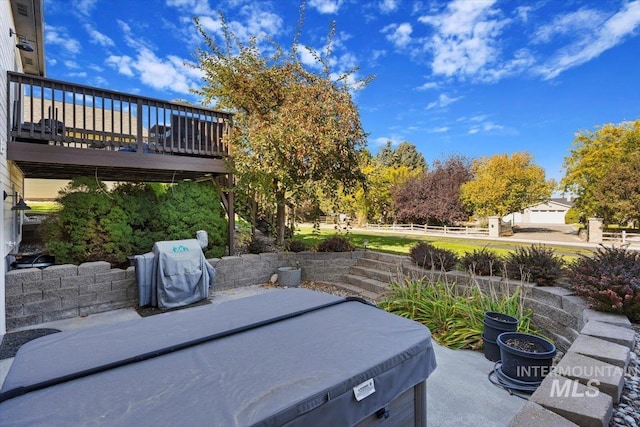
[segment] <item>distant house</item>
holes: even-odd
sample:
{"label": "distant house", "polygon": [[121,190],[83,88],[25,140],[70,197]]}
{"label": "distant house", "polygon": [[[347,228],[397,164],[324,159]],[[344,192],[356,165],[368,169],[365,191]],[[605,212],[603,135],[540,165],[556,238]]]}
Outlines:
{"label": "distant house", "polygon": [[503,221],[510,221],[512,225],[535,224],[565,224],[565,216],[568,210],[573,206],[573,202],[563,198],[552,198],[547,202],[534,205],[526,208],[520,212],[514,212],[502,217]]}

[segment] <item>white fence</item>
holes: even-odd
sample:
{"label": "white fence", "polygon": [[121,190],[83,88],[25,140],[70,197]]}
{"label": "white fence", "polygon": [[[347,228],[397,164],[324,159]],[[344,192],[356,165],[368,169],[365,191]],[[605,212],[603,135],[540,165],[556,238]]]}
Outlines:
{"label": "white fence", "polygon": [[421,231],[428,234],[470,235],[479,236],[489,236],[489,230],[487,227],[455,226],[434,226],[415,224],[365,224],[362,228],[381,231],[402,232],[412,231],[419,232]]}
{"label": "white fence", "polygon": [[615,246],[620,245],[640,246],[640,233],[627,232],[625,229],[619,232],[602,232],[603,239],[603,243],[607,243],[611,244]]}

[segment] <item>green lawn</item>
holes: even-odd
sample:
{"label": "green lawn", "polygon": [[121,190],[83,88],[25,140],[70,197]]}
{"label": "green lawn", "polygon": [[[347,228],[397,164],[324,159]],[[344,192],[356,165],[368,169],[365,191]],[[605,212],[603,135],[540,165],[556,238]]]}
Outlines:
{"label": "green lawn", "polygon": [[[489,248],[499,255],[504,255],[518,247],[526,247],[531,246],[527,244],[477,239],[452,238],[443,236],[426,236],[402,234],[392,234],[380,232],[355,230],[350,232],[346,235],[350,242],[357,247],[364,248],[366,240],[368,249],[395,254],[408,255],[410,248],[420,241],[426,241],[437,247],[451,250],[460,255],[485,247]],[[304,241],[310,246],[314,246],[328,237],[334,235],[336,231],[329,229],[322,229],[316,234],[311,226],[299,226],[295,233],[295,239]],[[545,245],[551,248],[560,256],[568,260],[574,259],[579,255],[587,255],[591,253],[590,249],[577,248],[559,245]]]}
{"label": "green lawn", "polygon": [[28,212],[32,214],[38,214],[42,213],[45,214],[58,212],[62,206],[55,202],[32,201],[28,201],[28,206],[32,208]]}

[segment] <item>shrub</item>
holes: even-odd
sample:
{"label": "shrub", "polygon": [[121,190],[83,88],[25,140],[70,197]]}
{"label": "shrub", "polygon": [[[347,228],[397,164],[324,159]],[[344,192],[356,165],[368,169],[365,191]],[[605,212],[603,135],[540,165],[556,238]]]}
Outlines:
{"label": "shrub", "polygon": [[227,239],[227,223],[217,190],[212,185],[204,183],[185,182],[168,186],[156,184],[123,184],[110,191],[100,182],[91,177],[78,177],[62,190],[57,200],[61,207],[58,213],[48,218],[44,225],[45,243],[50,252],[55,255],[58,262],[79,264],[83,262],[102,260],[117,264],[127,262],[127,256],[150,251],[155,241],[194,238],[197,230],[207,230],[209,243],[205,251],[206,257],[218,257],[225,254]]}
{"label": "shrub", "polygon": [[295,240],[291,239],[286,242],[285,248],[287,251],[294,252],[299,252],[306,251],[308,248],[306,243],[304,242],[299,240]]}
{"label": "shrub", "polygon": [[427,242],[419,242],[411,248],[409,254],[412,260],[418,265],[422,267],[434,270],[450,271],[454,269],[459,261],[457,256],[453,251],[446,249],[438,248]]}
{"label": "shrub", "polygon": [[562,276],[564,263],[560,257],[556,256],[552,249],[539,245],[533,245],[530,247],[519,247],[514,251],[508,254],[505,260],[505,272],[508,278],[512,279],[528,281],[543,286],[551,286]]}
{"label": "shrub", "polygon": [[335,235],[319,243],[315,249],[319,252],[347,252],[352,251],[356,248],[344,237],[339,235]]}
{"label": "shrub", "polygon": [[468,252],[460,259],[465,271],[475,275],[488,276],[494,275],[501,271],[501,257],[494,252],[486,248],[477,249],[472,252]]}
{"label": "shrub", "polygon": [[382,308],[397,315],[409,318],[424,324],[429,328],[437,342],[452,349],[464,349],[480,350],[482,346],[483,320],[485,311],[494,311],[507,314],[519,319],[519,332],[536,333],[530,326],[532,311],[524,308],[525,287],[519,287],[511,294],[508,287],[492,285],[489,289],[482,289],[478,286],[459,288],[441,281],[408,279],[402,283],[392,283],[387,298],[378,305]]}
{"label": "shrub", "polygon": [[583,223],[584,218],[576,207],[571,207],[569,209],[565,215],[565,224],[574,224]]}
{"label": "shrub", "polygon": [[592,256],[582,256],[569,267],[570,273],[570,280],[576,293],[585,298],[592,308],[603,311],[625,314],[633,321],[640,321],[640,253],[624,249],[600,247]]}
{"label": "shrub", "polygon": [[49,216],[44,223],[45,243],[48,249],[56,258],[59,263],[77,263],[102,260],[114,263],[119,263],[125,261],[127,256],[132,254],[132,229],[128,222],[126,213],[117,205],[101,184],[92,180],[76,179],[62,190],[57,201],[62,205],[62,209],[55,215]]}
{"label": "shrub", "polygon": [[268,252],[273,252],[273,247],[271,239],[265,236],[259,234],[255,234],[252,239],[247,246],[248,252],[252,254],[258,254]]}

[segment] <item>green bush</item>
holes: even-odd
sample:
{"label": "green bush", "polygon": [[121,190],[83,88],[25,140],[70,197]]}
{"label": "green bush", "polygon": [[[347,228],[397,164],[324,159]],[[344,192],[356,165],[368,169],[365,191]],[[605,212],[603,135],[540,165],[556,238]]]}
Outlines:
{"label": "green bush", "polygon": [[290,252],[302,252],[308,250],[307,244],[304,241],[291,239],[286,242],[285,249]]}
{"label": "green bush", "polygon": [[575,224],[582,223],[581,219],[583,219],[583,217],[579,211],[574,207],[569,208],[569,209],[565,215],[565,224]]}
{"label": "green bush", "polygon": [[564,262],[560,257],[556,256],[553,250],[540,245],[533,245],[530,247],[520,247],[508,254],[505,260],[505,272],[508,278],[512,279],[528,281],[543,286],[552,286],[561,277],[563,272]]}
{"label": "green bush", "polygon": [[466,254],[460,259],[465,271],[472,274],[484,276],[492,276],[500,273],[502,269],[502,260],[500,256],[485,247],[481,249],[476,249],[471,252],[464,253]]}
{"label": "green bush", "polygon": [[640,321],[640,253],[623,249],[601,247],[595,251],[592,256],[582,256],[569,267],[570,275],[570,280],[576,293],[585,298],[591,307],[597,310],[625,314],[633,321]]}
{"label": "green bush", "polygon": [[255,234],[247,246],[247,251],[252,254],[257,254],[269,252],[273,252],[273,247],[272,240],[265,236]]}
{"label": "green bush", "polygon": [[127,262],[127,256],[151,251],[154,241],[194,238],[198,230],[208,231],[209,244],[205,251],[206,257],[218,257],[224,255],[227,241],[227,224],[217,191],[212,185],[187,182],[166,186],[155,184],[123,184],[110,191],[101,183],[92,178],[81,177],[73,180],[61,193],[57,201],[61,207],[58,213],[47,218],[44,225],[46,246],[59,262],[77,264],[88,261],[102,260],[117,264]]}
{"label": "green bush", "polygon": [[47,217],[44,222],[45,244],[50,253],[56,256],[57,261],[61,263],[76,263],[101,260],[116,263],[124,262],[127,256],[132,254],[132,239],[133,231],[128,222],[126,214],[108,193],[103,185],[92,180],[76,179],[62,190],[57,202],[63,207],[57,214]]}
{"label": "green bush", "polygon": [[454,269],[459,261],[457,256],[453,251],[446,249],[438,248],[427,242],[419,242],[410,249],[409,256],[416,264],[422,267],[434,270],[450,271]]}
{"label": "green bush", "polygon": [[344,237],[339,235],[335,235],[319,243],[315,249],[319,252],[347,252],[355,250],[355,247]]}
{"label": "green bush", "polygon": [[481,290],[479,286],[474,286],[456,289],[455,285],[437,281],[413,280],[400,283],[392,283],[386,299],[379,304],[380,307],[392,313],[415,320],[427,326],[438,343],[453,349],[481,350],[482,346],[483,321],[485,312],[494,311],[507,314],[519,319],[519,332],[536,333],[530,325],[532,312],[524,308],[524,291],[519,288],[513,293],[509,293],[507,286],[496,289],[494,284],[490,289]]}

